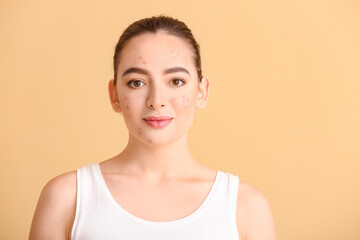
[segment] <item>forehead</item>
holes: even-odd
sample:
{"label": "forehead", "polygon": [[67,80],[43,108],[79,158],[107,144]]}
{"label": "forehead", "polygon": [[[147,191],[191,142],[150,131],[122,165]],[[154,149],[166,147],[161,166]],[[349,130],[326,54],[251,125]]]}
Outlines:
{"label": "forehead", "polygon": [[120,59],[118,69],[120,70],[128,67],[139,66],[153,68],[155,67],[164,68],[172,67],[176,65],[189,68],[189,71],[196,71],[194,61],[194,57],[191,45],[185,40],[179,37],[163,32],[159,32],[155,33],[145,33],[132,38],[124,47],[120,55]]}

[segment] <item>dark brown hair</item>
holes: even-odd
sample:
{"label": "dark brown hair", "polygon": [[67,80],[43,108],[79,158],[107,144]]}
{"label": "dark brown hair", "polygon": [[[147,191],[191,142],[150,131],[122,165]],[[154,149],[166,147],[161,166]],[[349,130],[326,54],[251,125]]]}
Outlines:
{"label": "dark brown hair", "polygon": [[199,46],[192,34],[191,30],[186,26],[184,22],[178,20],[173,18],[161,15],[148,18],[141,19],[135,22],[128,26],[120,37],[118,42],[115,48],[115,52],[113,57],[114,79],[114,83],[116,86],[117,70],[119,64],[121,51],[129,40],[134,37],[146,33],[155,33],[159,31],[163,31],[171,35],[173,35],[183,39],[187,42],[192,46],[194,53],[194,59],[197,72],[199,78],[201,81],[202,76],[200,50]]}

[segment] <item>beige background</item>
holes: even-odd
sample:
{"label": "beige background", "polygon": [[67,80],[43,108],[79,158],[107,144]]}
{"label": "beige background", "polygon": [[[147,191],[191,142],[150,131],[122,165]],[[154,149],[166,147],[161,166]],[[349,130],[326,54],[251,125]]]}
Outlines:
{"label": "beige background", "polygon": [[88,1],[0,0],[0,149],[1,153],[0,172],[0,239],[26,239],[37,200],[44,184],[55,176],[90,163],[104,160],[117,154],[127,143],[127,132],[121,116],[114,113],[110,106],[107,93],[107,82],[112,76],[112,59],[114,46],[125,27],[136,19],[163,13],[184,20],[193,31],[201,46],[204,73],[211,81],[210,99],[206,108],[198,112],[190,136],[191,150],[199,161],[211,167],[232,173],[262,190],[269,200],[272,207],[279,239],[288,240],[318,239],[335,240],[360,240],[360,19],[360,1],[302,1],[269,0],[239,1],[224,0],[217,4],[207,1]]}

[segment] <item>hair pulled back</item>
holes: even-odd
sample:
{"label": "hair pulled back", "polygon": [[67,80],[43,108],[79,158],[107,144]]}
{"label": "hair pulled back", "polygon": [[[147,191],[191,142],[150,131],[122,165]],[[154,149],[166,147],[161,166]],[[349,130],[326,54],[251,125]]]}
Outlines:
{"label": "hair pulled back", "polygon": [[202,76],[200,52],[200,48],[193,35],[190,29],[186,26],[184,22],[178,20],[170,17],[160,15],[162,16],[155,16],[148,18],[141,19],[133,23],[126,28],[123,33],[120,37],[118,42],[115,48],[115,52],[113,57],[114,79],[114,83],[116,86],[117,78],[117,71],[120,60],[120,56],[121,52],[128,41],[132,38],[140,35],[146,33],[156,33],[160,31],[163,31],[167,33],[178,37],[184,40],[190,44],[193,48],[195,65],[197,70],[198,77],[201,81]]}

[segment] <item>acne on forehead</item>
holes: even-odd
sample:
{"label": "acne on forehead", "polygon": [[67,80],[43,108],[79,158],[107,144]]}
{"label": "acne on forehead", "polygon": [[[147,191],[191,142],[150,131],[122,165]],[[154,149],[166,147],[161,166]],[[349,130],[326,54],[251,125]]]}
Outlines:
{"label": "acne on forehead", "polygon": [[140,56],[138,58],[141,62],[142,60],[142,62],[145,66],[147,62],[144,60],[143,60],[142,56]]}
{"label": "acne on forehead", "polygon": [[172,58],[174,59],[180,56],[180,52],[171,51],[170,53]]}
{"label": "acne on forehead", "polygon": [[[118,71],[121,75],[121,69],[127,68],[134,64],[147,65],[151,65],[150,59],[147,59],[147,55],[143,55],[149,53],[155,56],[151,53],[157,53],[157,49],[154,48],[146,43],[153,44],[155,48],[159,47],[159,49],[163,52],[157,56],[159,56],[161,60],[162,57],[165,62],[175,60],[175,61],[179,60],[181,62],[186,61],[188,66],[190,59],[191,61],[191,71],[197,75],[195,60],[195,53],[193,47],[185,40],[176,36],[174,36],[165,32],[159,32],[155,33],[148,33],[142,34],[131,39],[129,41],[123,49],[119,56]],[[150,46],[150,48],[144,48],[143,50],[142,46]],[[189,69],[190,65],[186,68]]]}
{"label": "acne on forehead", "polygon": [[[174,59],[180,56],[182,54],[180,52],[176,51],[170,51],[170,56]],[[145,64],[145,62],[146,62],[142,56],[140,56],[137,58]]]}

